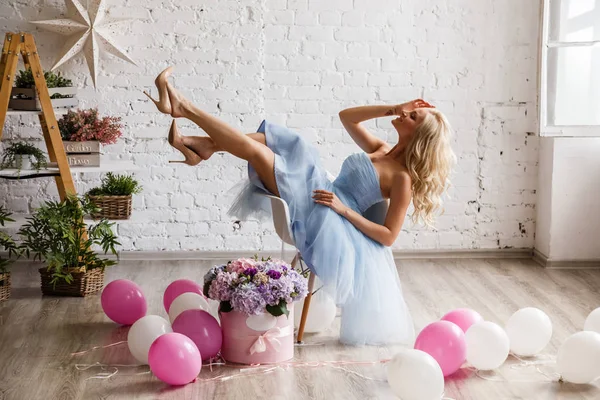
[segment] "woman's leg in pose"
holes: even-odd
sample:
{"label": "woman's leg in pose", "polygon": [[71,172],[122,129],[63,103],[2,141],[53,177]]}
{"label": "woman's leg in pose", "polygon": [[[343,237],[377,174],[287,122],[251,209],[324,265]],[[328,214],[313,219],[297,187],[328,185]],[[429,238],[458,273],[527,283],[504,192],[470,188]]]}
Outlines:
{"label": "woman's leg in pose", "polygon": [[218,148],[244,160],[248,161],[256,171],[264,186],[275,195],[279,196],[274,173],[274,153],[267,146],[252,139],[233,127],[215,117],[208,114],[192,104],[182,96],[168,83],[166,84],[171,108],[171,114],[174,118],[183,117],[189,119],[195,123],[209,135]]}
{"label": "woman's leg in pose", "polygon": [[[182,136],[182,140],[185,146],[189,148],[199,155],[204,160],[208,160],[214,153],[226,151],[219,147],[210,136]],[[256,133],[245,134],[247,137],[266,146],[266,136],[262,133],[258,132]]]}

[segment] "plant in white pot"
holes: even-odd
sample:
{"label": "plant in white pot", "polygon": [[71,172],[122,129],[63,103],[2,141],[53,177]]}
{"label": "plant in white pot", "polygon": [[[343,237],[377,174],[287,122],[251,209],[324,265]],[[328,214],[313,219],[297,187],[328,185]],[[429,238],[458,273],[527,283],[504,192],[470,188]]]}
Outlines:
{"label": "plant in white pot", "polygon": [[9,168],[14,168],[18,170],[29,170],[34,169],[38,171],[42,168],[46,167],[47,163],[46,157],[42,150],[39,149],[33,145],[25,142],[20,141],[13,143],[6,148],[3,153],[2,159],[0,162],[0,168],[4,169]]}

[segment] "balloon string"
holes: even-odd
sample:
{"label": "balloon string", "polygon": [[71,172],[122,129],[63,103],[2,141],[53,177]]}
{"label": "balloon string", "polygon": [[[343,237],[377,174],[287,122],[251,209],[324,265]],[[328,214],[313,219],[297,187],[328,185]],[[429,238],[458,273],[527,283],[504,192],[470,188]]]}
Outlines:
{"label": "balloon string", "polygon": [[541,370],[539,366],[546,364],[556,364],[556,357],[548,355],[538,355],[537,358],[542,358],[542,359],[532,360],[526,360],[521,358],[517,355],[511,352],[510,355],[515,358],[522,362],[519,364],[511,365],[511,369],[519,369],[523,367],[535,366],[536,371],[547,378],[551,382],[558,380],[559,381],[561,380],[561,376],[559,373],[555,372],[549,374]]}
{"label": "balloon string", "polygon": [[[520,361],[524,365],[535,365],[547,363],[553,363],[557,360],[555,356],[545,355],[538,355],[535,357],[539,359],[533,360],[526,360],[511,352],[509,355],[515,358]],[[538,358],[545,358],[548,360],[544,361],[543,359],[541,360]]]}
{"label": "balloon string", "polygon": [[[82,371],[88,370],[95,367],[99,367],[102,371],[106,371],[108,369],[113,369],[113,372],[102,372],[87,378],[84,381],[91,379],[108,379],[116,375],[119,371],[119,367],[134,367],[132,368],[141,367],[145,367],[145,365],[119,364],[113,364],[109,365],[96,362],[97,363],[91,364],[76,364],[75,367],[77,370]],[[152,371],[146,371],[141,373],[122,375],[120,376],[136,376],[141,375],[148,374]]]}
{"label": "balloon string", "polygon": [[385,379],[380,379],[368,377],[355,371],[353,371],[343,367],[331,366],[334,369],[340,370],[345,372],[351,374],[355,375],[366,380],[376,381],[383,382],[387,382],[387,380]]}
{"label": "balloon string", "polygon": [[[285,363],[273,365],[264,365],[258,364],[239,369],[239,373],[227,376],[221,375],[210,378],[202,378],[198,377],[196,381],[206,382],[215,381],[224,381],[238,377],[243,376],[262,375],[274,372],[278,370],[285,371],[291,368],[311,368],[327,366],[356,375],[364,379],[376,381],[386,381],[380,379],[372,378],[343,367],[351,365],[374,365],[387,363],[391,359],[384,359],[375,361],[322,361],[306,362],[302,361]],[[123,367],[134,368],[147,366],[140,364],[102,364],[97,362],[93,364],[76,364],[75,368],[80,371],[84,371],[93,368],[98,367],[102,370],[112,369],[112,371],[99,373],[86,379],[108,379],[115,376],[119,371],[119,367]],[[212,367],[217,365],[226,367],[239,368],[239,365],[228,364],[225,362],[211,362],[205,365],[212,371]],[[125,376],[141,375],[150,373],[152,371],[147,371],[135,374],[129,374]]]}
{"label": "balloon string", "polygon": [[[513,380],[515,379],[508,379],[496,377],[491,377],[483,376],[482,373],[483,371],[472,369],[479,378],[489,381],[498,382],[522,383],[536,383],[541,381],[532,379],[524,380],[526,379]],[[537,372],[538,372],[548,379],[548,382],[556,381],[536,367]]]}
{"label": "balloon string", "polygon": [[90,349],[78,352],[73,353],[69,354],[72,356],[76,356],[88,353],[94,351],[98,349],[103,349],[127,343],[127,341],[120,341],[118,342],[103,346],[96,346]]}
{"label": "balloon string", "polygon": [[[518,364],[514,364],[509,367],[512,369],[520,369],[534,366],[537,372],[545,377],[549,382],[560,381],[561,375],[555,372],[551,373],[546,373],[540,369],[540,365],[551,364],[556,362],[555,356],[549,356],[539,355],[538,358],[543,357],[547,359],[526,360],[511,352],[510,355],[521,362]],[[474,372],[480,378],[488,381],[501,382],[508,382],[531,383],[539,382],[539,380],[517,380],[501,378],[496,376],[492,377],[482,375],[483,371],[476,368],[468,364],[463,368]]]}
{"label": "balloon string", "polygon": [[[360,377],[367,380],[386,382],[385,380],[370,377],[337,365],[373,365],[390,361],[388,358],[383,360],[366,362],[356,361],[332,361],[318,362],[293,362],[274,365],[262,365],[258,364],[239,369],[239,373],[237,374],[225,376],[221,375],[211,378],[197,378],[197,381],[205,382],[216,381],[220,382],[242,376],[264,375],[274,372],[278,370],[285,371],[292,367],[300,368],[301,367],[313,368],[323,366],[328,366],[334,369],[340,370]],[[238,366],[225,363],[213,363],[229,367],[240,367]],[[213,366],[212,362],[209,366]]]}

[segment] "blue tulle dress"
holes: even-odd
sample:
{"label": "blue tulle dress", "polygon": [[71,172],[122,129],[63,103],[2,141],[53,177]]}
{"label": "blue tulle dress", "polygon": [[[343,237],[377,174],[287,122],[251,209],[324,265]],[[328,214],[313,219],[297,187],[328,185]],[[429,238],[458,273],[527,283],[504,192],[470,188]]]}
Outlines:
{"label": "blue tulle dress", "polygon": [[[352,345],[362,345],[413,344],[415,332],[411,316],[403,297],[401,286],[391,249],[369,238],[346,219],[328,207],[315,203],[312,197],[314,189],[324,189],[335,193],[343,203],[361,214],[372,205],[383,200],[377,171],[366,153],[362,152],[351,155],[344,161],[338,177],[332,182],[320,161],[318,151],[294,131],[264,120],[258,131],[266,134],[266,144],[275,154],[275,177],[280,196],[288,203],[291,219],[291,225],[295,243],[308,267],[316,274],[342,311],[340,337],[341,342]],[[270,217],[270,205],[268,197],[256,195],[260,190],[271,194],[264,186],[253,168],[248,165],[249,178],[237,194],[228,213],[240,219],[256,218],[262,220]]]}

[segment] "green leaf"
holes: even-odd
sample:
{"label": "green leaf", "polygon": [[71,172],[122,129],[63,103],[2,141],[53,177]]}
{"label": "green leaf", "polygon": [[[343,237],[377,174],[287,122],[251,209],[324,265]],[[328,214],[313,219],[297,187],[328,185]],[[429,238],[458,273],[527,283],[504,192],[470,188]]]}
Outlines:
{"label": "green leaf", "polygon": [[131,175],[116,175],[109,171],[102,179],[102,183],[101,186],[90,189],[87,193],[88,196],[119,195],[119,196],[136,194],[141,192],[142,188],[137,180]]}
{"label": "green leaf", "polygon": [[118,243],[110,225],[105,220],[88,228],[88,238],[84,239],[83,235],[86,227],[83,221],[84,210],[90,207],[89,199],[73,195],[60,202],[50,201],[43,203],[21,228],[18,233],[22,238],[22,252],[34,254],[34,259],[47,262],[48,270],[54,273],[54,283],[60,280],[72,282],[72,275],[64,272],[71,268],[84,266],[86,270],[116,265],[115,261],[107,259],[101,259],[96,251],[92,248],[95,244],[100,246],[106,255],[109,251],[118,256],[115,247]]}
{"label": "green leaf", "polygon": [[228,301],[221,301],[220,304],[220,311],[223,312],[228,313],[226,312],[231,312],[233,309],[230,302]]}
{"label": "green leaf", "polygon": [[[47,160],[44,152],[32,144],[22,141],[13,143],[4,149],[0,163],[0,168],[9,168],[22,156],[28,156],[33,157],[33,164],[36,170],[38,170],[47,165]],[[16,168],[20,170],[20,165]]]}
{"label": "green leaf", "polygon": [[205,282],[203,286],[203,292],[206,297],[209,297],[208,293],[209,293],[210,286],[212,282],[212,280]]}
{"label": "green leaf", "polygon": [[268,305],[266,306],[266,310],[271,314],[276,317],[278,317],[284,314],[288,317],[289,317],[289,311],[287,308],[287,304],[284,300],[280,300],[279,304],[278,304],[274,306]]}

